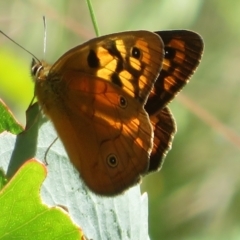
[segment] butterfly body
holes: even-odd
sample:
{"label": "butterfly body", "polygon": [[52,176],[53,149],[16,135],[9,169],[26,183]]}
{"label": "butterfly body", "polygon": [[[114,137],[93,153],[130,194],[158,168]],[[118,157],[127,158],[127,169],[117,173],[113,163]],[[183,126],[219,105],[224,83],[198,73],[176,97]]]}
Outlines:
{"label": "butterfly body", "polygon": [[[32,61],[32,74],[35,80],[35,93],[42,110],[51,120],[68,153],[69,158],[80,173],[81,177],[89,188],[97,194],[110,196],[118,194],[140,181],[142,176],[151,171],[157,170],[161,165],[163,158],[171,146],[172,137],[175,132],[175,123],[169,110],[166,105],[172,95],[170,81],[174,85],[174,80],[180,77],[176,71],[174,77],[164,85],[164,82],[156,83],[161,76],[162,67],[167,73],[167,66],[164,61],[165,47],[161,37],[157,34],[146,31],[133,31],[113,34],[93,39],[68,51],[51,66],[43,62]],[[156,91],[155,84],[160,84],[162,90],[161,97]],[[158,108],[148,104],[153,99],[154,103],[162,106]],[[183,56],[178,52],[176,62]],[[167,95],[167,101],[163,98]]]}

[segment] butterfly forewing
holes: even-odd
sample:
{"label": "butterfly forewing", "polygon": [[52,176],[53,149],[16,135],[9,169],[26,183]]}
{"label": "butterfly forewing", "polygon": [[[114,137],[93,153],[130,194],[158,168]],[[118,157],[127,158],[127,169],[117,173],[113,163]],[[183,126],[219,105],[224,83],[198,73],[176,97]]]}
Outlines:
{"label": "butterfly forewing", "polygon": [[156,79],[160,72],[162,67],[164,48],[162,40],[157,34],[146,31],[133,31],[129,32],[125,32],[112,34],[93,39],[83,44],[72,49],[63,55],[52,67],[51,72],[57,72],[62,75],[68,71],[76,71],[99,77],[116,85],[123,89],[128,94],[132,97],[138,99],[138,102],[145,103],[151,89],[152,89]]}
{"label": "butterfly forewing", "polygon": [[175,122],[169,110],[165,107],[185,85],[189,80],[190,77],[194,72],[200,62],[203,51],[203,42],[201,37],[196,33],[184,30],[174,30],[172,31],[162,31],[156,32],[162,39],[164,43],[165,55],[162,69],[148,98],[145,108],[149,115],[151,122],[154,127],[154,147],[150,159],[149,171],[156,171],[161,167],[163,160],[171,146],[174,134],[175,134],[176,130]]}
{"label": "butterfly forewing", "polygon": [[203,42],[201,37],[196,33],[190,31],[182,30],[174,30],[172,31],[162,31],[156,32],[162,39],[164,43],[165,55],[163,62],[163,66],[159,76],[158,77],[145,106],[145,108],[150,116],[168,104],[185,85],[188,81],[190,77],[194,72],[198,65],[202,56],[203,50]]}

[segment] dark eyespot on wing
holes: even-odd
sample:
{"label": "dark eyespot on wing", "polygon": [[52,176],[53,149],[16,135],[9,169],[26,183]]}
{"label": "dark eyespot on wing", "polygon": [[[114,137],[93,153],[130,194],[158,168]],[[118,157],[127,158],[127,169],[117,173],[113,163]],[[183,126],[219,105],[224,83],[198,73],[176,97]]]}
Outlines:
{"label": "dark eyespot on wing", "polygon": [[133,47],[132,50],[132,52],[131,53],[134,58],[139,59],[141,56],[141,52],[137,47]]}
{"label": "dark eyespot on wing", "polygon": [[119,103],[120,107],[125,108],[127,107],[127,99],[125,97],[121,96],[119,98]]}
{"label": "dark eyespot on wing", "polygon": [[176,50],[167,46],[163,49],[165,49],[165,54],[164,58],[169,59],[174,59],[174,58],[176,54]]}

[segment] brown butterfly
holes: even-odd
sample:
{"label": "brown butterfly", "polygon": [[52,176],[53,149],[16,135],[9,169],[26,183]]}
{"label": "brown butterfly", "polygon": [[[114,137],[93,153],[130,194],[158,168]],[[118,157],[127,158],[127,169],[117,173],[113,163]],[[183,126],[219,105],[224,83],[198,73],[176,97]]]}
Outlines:
{"label": "brown butterfly", "polygon": [[153,33],[146,31],[130,31],[103,36],[91,40],[68,51],[52,65],[33,59],[32,66],[32,74],[35,80],[35,93],[42,110],[51,120],[58,134],[64,145],[70,160],[79,172],[81,177],[89,188],[97,194],[111,196],[119,194],[140,181],[141,177],[149,172],[158,170],[167,152],[170,148],[175,129],[175,121],[166,105],[186,83],[199,63],[203,49],[203,42],[200,36],[195,33],[187,31],[165,31]]}

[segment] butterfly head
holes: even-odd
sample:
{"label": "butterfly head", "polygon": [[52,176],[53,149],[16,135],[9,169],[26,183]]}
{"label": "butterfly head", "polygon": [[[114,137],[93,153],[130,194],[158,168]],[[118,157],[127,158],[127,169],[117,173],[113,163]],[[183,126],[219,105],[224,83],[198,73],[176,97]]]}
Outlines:
{"label": "butterfly head", "polygon": [[34,58],[32,59],[31,68],[31,74],[36,83],[40,81],[42,81],[46,80],[47,76],[48,76],[51,65],[47,64],[46,62],[37,60]]}

